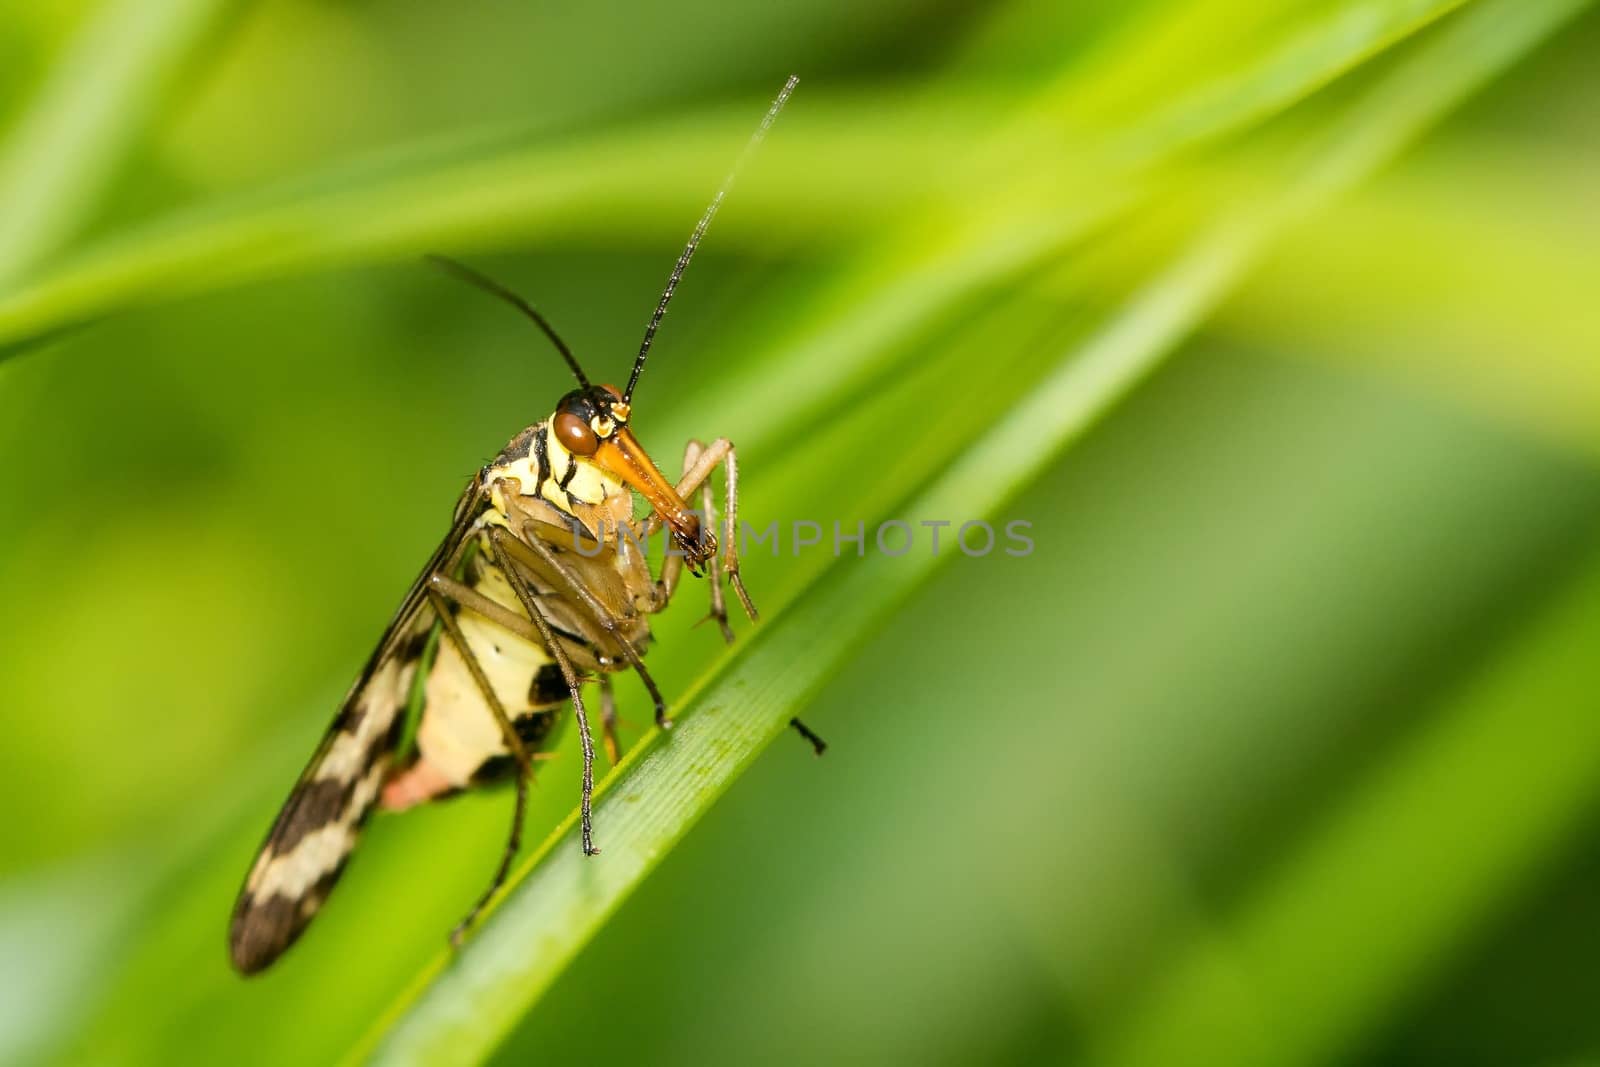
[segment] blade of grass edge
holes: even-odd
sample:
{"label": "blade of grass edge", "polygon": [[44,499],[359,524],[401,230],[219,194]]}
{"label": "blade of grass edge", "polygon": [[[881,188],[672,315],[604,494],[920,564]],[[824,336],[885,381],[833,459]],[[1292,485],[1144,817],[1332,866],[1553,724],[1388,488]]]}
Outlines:
{"label": "blade of grass edge", "polygon": [[[439,245],[480,247],[504,242],[509,231],[528,235],[591,202],[637,229],[637,217],[617,210],[615,180],[640,153],[637,134],[587,150],[544,152],[525,149],[429,166],[367,183],[279,202],[268,194],[235,211],[210,205],[158,220],[98,243],[34,284],[0,297],[0,360],[22,349],[16,342],[116,309],[364,259],[418,253]],[[1243,69],[1130,125],[1108,150],[1119,170],[1155,168],[1162,159],[1269,117],[1458,8],[1461,0],[1361,0],[1289,36],[1282,46]],[[685,152],[658,150],[650,154],[658,168],[672,162],[693,180],[653,182],[644,195],[700,204],[703,164],[684,161]],[[677,138],[678,148],[737,142],[748,121],[743,117],[689,125],[692,136]],[[954,278],[969,289],[1028,258],[1026,247],[972,281],[958,268]],[[927,268],[936,277],[950,271],[945,258]],[[955,248],[954,263],[975,259],[966,248]],[[926,241],[913,230],[908,245],[921,251]],[[721,158],[716,152],[696,149],[689,158]],[[1331,42],[1318,50],[1307,43],[1321,34]],[[862,269],[869,276],[882,269],[875,258]],[[320,182],[302,177],[294,184],[315,189]],[[870,98],[857,110],[882,111]],[[901,316],[892,316],[887,329],[900,328]],[[1123,173],[1117,184],[1127,186],[1134,174]],[[1113,208],[1119,197],[1099,194]],[[929,297],[913,292],[922,307]],[[1048,98],[1033,106],[1049,110]]]}
{"label": "blade of grass edge", "polygon": [[[601,861],[580,856],[570,818],[520,869],[518,883],[501,901],[486,926],[453,960],[441,953],[351,1055],[383,1062],[473,1063],[486,1056],[673,845],[785,725],[788,718],[872,628],[937,569],[939,558],[915,550],[904,557],[873,556],[848,567],[835,566],[783,616],[772,621],[695,685],[671,743],[642,743],[610,780],[595,809],[607,852]],[[1280,227],[1362,178],[1464,97],[1587,5],[1586,0],[1499,0],[1471,10],[1378,85],[1337,129],[1301,177],[1273,201],[1226,219],[1155,280],[1079,352],[1071,353],[1031,396],[930,486],[911,511],[918,514],[990,514],[1038,474],[1057,452],[1111,409],[1198,323]]]}
{"label": "blade of grass edge", "polygon": [[18,278],[57,249],[82,222],[121,157],[132,144],[181,65],[219,19],[230,0],[169,0],[154,4],[141,0],[108,0],[87,16],[29,109],[14,123],[0,162],[0,286]]}
{"label": "blade of grass edge", "polygon": [[[1308,20],[1258,58],[1116,132],[1092,159],[1078,159],[1074,176],[1104,167],[1097,181],[1062,198],[1063,206],[1041,210],[1036,198],[1007,196],[990,189],[963,209],[964,226],[918,218],[888,233],[830,283],[814,322],[760,360],[742,362],[703,387],[703,407],[727,414],[726,432],[743,443],[791,436],[851,391],[892,367],[905,339],[935,322],[943,311],[985,289],[1031,273],[1099,226],[1108,224],[1156,192],[1146,179],[1174,157],[1273,116],[1451,14],[1460,6],[1452,0],[1380,0],[1345,4]],[[1011,122],[1021,130],[1041,122],[1050,127],[1071,113],[1070,80],[1051,85],[1027,102]],[[741,402],[755,392],[786,397],[782,409],[744,418],[757,406]],[[1000,134],[989,147],[1005,152],[1008,135]],[[673,433],[688,434],[693,428],[673,426]]]}

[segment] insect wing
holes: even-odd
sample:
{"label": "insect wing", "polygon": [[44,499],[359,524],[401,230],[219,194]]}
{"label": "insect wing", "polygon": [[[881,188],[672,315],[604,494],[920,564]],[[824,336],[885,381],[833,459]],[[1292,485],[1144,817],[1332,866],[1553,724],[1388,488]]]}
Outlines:
{"label": "insect wing", "polygon": [[481,496],[479,479],[474,479],[458,503],[452,528],[410,590],[272,826],[238,896],[230,928],[230,950],[234,966],[243,974],[254,974],[272,963],[305,929],[327,898],[343,869],[388,774],[416,672],[436,618],[425,594],[431,574],[449,564],[470,530]]}

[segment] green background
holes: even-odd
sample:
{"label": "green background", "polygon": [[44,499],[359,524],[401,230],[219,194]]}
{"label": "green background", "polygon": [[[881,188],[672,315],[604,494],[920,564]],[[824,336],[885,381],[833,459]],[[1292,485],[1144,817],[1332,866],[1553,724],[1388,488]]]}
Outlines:
{"label": "green background", "polygon": [[[785,74],[803,83],[682,285],[634,407],[638,435],[670,470],[686,434],[737,437],[751,521],[984,518],[896,511],[926,476],[893,473],[991,429],[1212,222],[1268,203],[1338,125],[1383,78],[1426,67],[1429,45],[1493,4],[819,2],[815,4],[175,3],[14,5],[0,12],[0,426],[1,722],[0,1059],[24,1062],[324,1062],[348,1054],[418,973],[493,867],[510,797],[492,792],[373,822],[351,871],[302,944],[258,981],[229,972],[223,939],[233,895],[265,827],[474,469],[567,389],[559,362],[522,321],[418,263],[422,250],[462,254],[538,301],[598,379],[621,379],[681,238]],[[829,677],[803,714],[832,744],[822,762],[785,737],[736,782],[506,1038],[498,1062],[1582,1063],[1600,1058],[1600,867],[1600,196],[1600,18],[1569,2],[1573,16],[1357,189],[1276,220],[1264,255],[1146,382],[1073,446],[986,517],[1032,522],[1033,555],[950,559]],[[673,606],[651,656],[670,695],[725,653],[697,603]],[[861,363],[844,347],[784,378],[773,355],[859,299]],[[746,565],[752,593],[776,618],[828,560],[756,555]],[[978,284],[948,292],[922,255],[953,235],[993,254],[1063,229],[1005,268],[965,255]],[[571,730],[535,789],[530,842],[574,807],[578,758]],[[932,316],[881,344],[873,326],[926,299]],[[1373,43],[1318,74],[1321,52],[1367,33]],[[626,682],[623,714],[639,739],[649,711]],[[887,477],[870,507],[851,490]]]}

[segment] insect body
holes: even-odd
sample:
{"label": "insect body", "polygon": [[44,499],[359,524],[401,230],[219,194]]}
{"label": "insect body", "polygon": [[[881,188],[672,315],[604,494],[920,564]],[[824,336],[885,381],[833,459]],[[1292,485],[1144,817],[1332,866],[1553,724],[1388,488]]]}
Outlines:
{"label": "insect body", "polygon": [[[623,669],[636,671],[654,700],[657,725],[670,726],[664,701],[642,660],[650,615],[667,606],[685,569],[710,576],[711,614],[731,641],[722,583],[726,581],[751,619],[757,614],[740,577],[736,547],[737,459],[730,441],[690,442],[677,483],[668,480],[631,433],[632,397],[654,336],[682,274],[738,171],[737,164],[697,224],[649,323],[626,388],[593,384],[543,316],[516,295],[459,263],[439,259],[442,266],[515,306],[535,323],[558,349],[579,382],[548,418],[521,431],[469,481],[456,506],[449,531],[412,586],[274,823],[237,899],[230,929],[231,960],[246,975],[267,967],[299,936],[327,898],[373,809],[399,810],[509,775],[516,787],[512,832],[490,885],[452,935],[457,940],[502,883],[519,845],[530,770],[568,701],[572,705],[583,752],[580,834],[585,853],[595,853],[591,821],[594,749],[581,687],[599,681],[603,740],[613,763],[617,758],[614,706],[608,676]],[[638,495],[650,506],[647,530],[665,530],[674,549],[654,575],[638,538],[623,535]],[[424,672],[422,709],[411,752],[399,751],[418,671]],[[719,465],[725,469],[724,532],[719,551],[710,476]],[[746,155],[760,140],[795,85],[789,79],[746,149]],[[821,741],[796,723],[820,753]]]}

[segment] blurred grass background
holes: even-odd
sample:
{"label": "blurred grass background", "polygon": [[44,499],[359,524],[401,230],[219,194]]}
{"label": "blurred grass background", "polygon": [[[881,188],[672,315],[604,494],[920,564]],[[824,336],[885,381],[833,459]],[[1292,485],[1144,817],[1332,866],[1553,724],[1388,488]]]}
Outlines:
{"label": "blurred grass background", "polygon": [[[227,908],[262,831],[474,467],[565,389],[558,363],[517,319],[419,266],[420,250],[469,254],[538,302],[599,377],[622,374],[679,241],[784,74],[803,86],[683,285],[639,398],[640,437],[669,465],[687,433],[738,439],[752,518],[881,518],[849,490],[894,465],[896,441],[981,432],[1205,231],[1289,186],[1328,129],[1377,119],[1359,103],[1388,79],[1443,77],[1427,49],[1505,11],[1551,13],[1481,73],[1482,88],[1368,183],[1274,229],[1270,252],[1153,378],[1003,511],[1034,522],[1035,554],[956,561],[917,591],[805,712],[833,746],[821,764],[786,742],[762,758],[671,854],[504,1042],[502,1062],[1580,1063],[1600,1058],[1596,833],[1600,823],[1600,344],[1598,19],[1581,3],[1206,2],[679,6],[115,1],[8,6],[0,19],[0,417],[0,582],[7,808],[0,864],[0,1058],[20,1062],[327,1062],[347,1053],[432,954],[493,863],[509,801],[491,793],[376,822],[326,914],[268,977],[244,984],[226,968]],[[652,661],[673,693],[723,653],[693,604],[664,619]],[[577,763],[571,736],[535,791],[532,841],[572,809]],[[759,602],[780,610],[821,563],[756,557],[747,568]],[[875,400],[903,380],[916,425],[877,421]]]}

